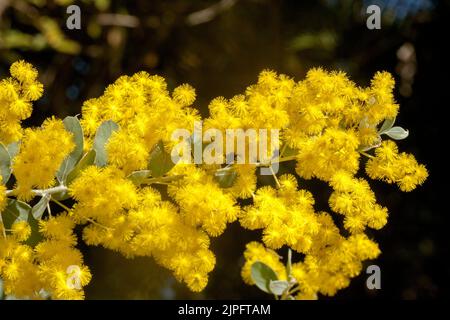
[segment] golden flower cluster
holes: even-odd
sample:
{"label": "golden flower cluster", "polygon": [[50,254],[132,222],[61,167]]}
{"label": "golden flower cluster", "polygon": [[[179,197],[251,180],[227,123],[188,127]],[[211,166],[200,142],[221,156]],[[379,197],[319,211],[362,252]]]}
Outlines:
{"label": "golden flower cluster", "polygon": [[[228,99],[219,96],[209,104],[210,116],[203,120],[204,127],[217,129],[225,133],[226,129],[280,129],[279,156],[267,162],[260,157],[256,163],[223,165],[172,163],[169,150],[176,142],[170,138],[175,129],[190,129],[202,118],[193,106],[196,96],[195,90],[186,83],[169,92],[164,78],[144,72],[121,77],[107,88],[101,97],[83,103],[81,120],[72,117],[71,122],[48,118],[40,128],[21,129],[20,121],[31,115],[31,103],[42,95],[42,86],[37,80],[37,71],[29,64],[20,60],[11,66],[11,77],[0,82],[0,103],[5,106],[0,112],[0,142],[6,161],[1,167],[4,180],[0,186],[0,208],[3,212],[0,227],[0,277],[3,281],[6,294],[18,297],[42,298],[45,293],[56,299],[78,299],[84,296],[82,287],[89,283],[91,275],[76,246],[75,226],[81,226],[83,240],[90,245],[98,245],[120,252],[127,257],[151,256],[193,291],[203,291],[216,261],[210,247],[210,237],[220,236],[231,222],[237,221],[246,229],[261,230],[261,243],[253,242],[247,245],[242,275],[246,283],[253,284],[251,269],[255,261],[263,262],[277,273],[278,278],[297,282],[298,288],[295,297],[299,299],[317,298],[318,294],[332,295],[349,285],[351,279],[361,272],[364,260],[376,258],[381,253],[376,243],[366,235],[367,228],[380,229],[387,223],[388,210],[378,204],[368,181],[356,173],[365,162],[368,177],[398,184],[402,191],[410,191],[425,181],[428,171],[409,154],[399,153],[395,141],[382,139],[379,127],[396,116],[399,108],[393,97],[394,80],[388,72],[378,72],[368,88],[360,88],[343,73],[311,69],[304,80],[297,82],[287,76],[263,70],[256,84],[248,87],[245,92]],[[332,188],[328,212],[317,212],[314,207],[314,195],[298,185],[302,179],[320,179]],[[271,184],[257,178],[259,168],[296,161],[295,171],[278,176],[274,171]],[[302,261],[294,262],[289,275],[275,250],[288,247],[304,257]],[[71,266],[79,266],[78,278],[81,288],[73,287],[68,279],[67,269]],[[68,198],[75,202],[72,208],[67,205]],[[207,146],[211,139],[205,139],[201,143]],[[338,227],[337,220],[343,221],[343,227]],[[14,152],[11,143],[20,148]]]}

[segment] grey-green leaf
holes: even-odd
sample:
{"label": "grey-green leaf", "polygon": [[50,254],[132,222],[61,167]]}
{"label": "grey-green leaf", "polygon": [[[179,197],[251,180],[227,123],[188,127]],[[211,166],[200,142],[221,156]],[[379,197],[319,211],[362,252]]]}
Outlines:
{"label": "grey-green leaf", "polygon": [[27,203],[14,199],[8,199],[7,205],[3,212],[1,216],[3,222],[6,229],[11,229],[13,223],[21,221],[27,221],[31,228],[31,234],[29,238],[24,243],[33,247],[42,240],[42,236],[39,232],[38,222],[31,213],[32,209]]}
{"label": "grey-green leaf", "polygon": [[4,293],[3,286],[3,281],[0,277],[0,300],[4,299],[3,298]]}
{"label": "grey-green leaf", "polygon": [[396,118],[395,117],[393,118],[386,118],[383,123],[381,127],[378,132],[381,134],[388,130],[392,128],[395,122]]}
{"label": "grey-green leaf", "polygon": [[94,162],[96,157],[96,151],[94,150],[89,150],[77,164],[69,174],[66,180],[66,184],[68,185],[80,174],[82,170],[91,165],[95,163]]}
{"label": "grey-green leaf", "polygon": [[6,184],[8,181],[11,175],[11,158],[9,153],[6,147],[1,143],[0,144],[0,172],[2,179],[2,184]]}
{"label": "grey-green leaf", "polygon": [[238,173],[233,170],[227,169],[229,170],[221,170],[217,171],[214,175],[214,178],[221,188],[228,188],[232,187],[234,183],[237,178],[237,174]]}
{"label": "grey-green leaf", "polygon": [[50,200],[50,196],[47,194],[43,195],[37,204],[33,206],[31,212],[34,219],[39,220],[41,219],[43,214],[45,211]]}
{"label": "grey-green leaf", "polygon": [[287,281],[283,280],[274,280],[276,281],[271,280],[269,283],[269,287],[270,291],[271,292],[276,295],[281,295],[289,288],[289,284]]}
{"label": "grey-green leaf", "polygon": [[109,139],[113,132],[118,130],[119,126],[112,120],[109,120],[102,123],[97,130],[94,140],[93,144],[93,148],[96,152],[95,164],[100,167],[106,166],[108,160],[106,148],[106,145]]}
{"label": "grey-green leaf", "polygon": [[257,261],[251,267],[251,275],[252,279],[255,283],[258,288],[267,293],[270,293],[270,281],[274,281],[278,280],[277,274],[267,265],[261,262]]}
{"label": "grey-green leaf", "polygon": [[[59,200],[57,201],[62,201],[66,200],[70,198],[70,195],[67,190],[65,190],[55,193],[52,194],[52,199]],[[68,185],[68,180],[66,182]],[[70,182],[72,182],[71,180]]]}
{"label": "grey-green leaf", "polygon": [[31,234],[27,240],[25,242],[28,246],[34,247],[40,242],[44,239],[42,235],[39,231],[39,225],[38,220],[34,218],[32,214],[29,214],[28,217],[27,221],[30,226],[31,230]]}
{"label": "grey-green leaf", "polygon": [[139,170],[141,171],[136,171],[128,175],[128,179],[130,179],[134,184],[138,186],[142,184],[145,180],[146,179],[151,175],[151,171],[149,170]]}
{"label": "grey-green leaf", "polygon": [[409,131],[402,128],[403,127],[395,126],[397,127],[393,127],[385,132],[383,133],[396,140],[401,140],[407,138],[409,134]]}
{"label": "grey-green leaf", "polygon": [[18,153],[20,149],[20,145],[19,142],[13,142],[8,145],[7,144],[7,149],[9,153],[11,159],[15,159],[14,158]]}
{"label": "grey-green leaf", "polygon": [[175,165],[172,160],[170,154],[165,151],[164,146],[162,140],[156,144],[156,145],[151,152],[150,155],[148,166],[151,172],[152,177],[160,177],[171,170]]}
{"label": "grey-green leaf", "polygon": [[294,156],[298,154],[299,153],[298,149],[292,148],[288,146],[284,147],[282,147],[283,152],[281,156],[285,157]]}
{"label": "grey-green leaf", "polygon": [[1,216],[5,229],[11,229],[12,224],[17,221],[27,221],[31,208],[29,205],[24,202],[13,199],[8,198],[7,205],[1,214]]}
{"label": "grey-green leaf", "polygon": [[65,183],[68,175],[78,162],[81,158],[83,154],[84,141],[83,132],[81,125],[77,117],[66,117],[63,121],[66,131],[73,133],[73,140],[75,144],[75,148],[63,161],[56,175],[57,179],[61,184]]}

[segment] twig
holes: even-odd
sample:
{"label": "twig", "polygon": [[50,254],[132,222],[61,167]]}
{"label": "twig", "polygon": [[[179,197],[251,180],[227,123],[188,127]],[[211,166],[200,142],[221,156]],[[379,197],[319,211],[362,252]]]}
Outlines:
{"label": "twig", "polygon": [[5,239],[6,237],[6,230],[2,219],[0,215],[0,222],[2,223],[1,227],[2,225],[2,232]]}
{"label": "twig", "polygon": [[[47,189],[33,189],[31,192],[36,195],[41,196],[49,195],[62,192],[67,191],[67,187],[63,185],[61,185],[59,186]],[[16,193],[16,189],[12,190],[7,190],[6,192],[6,196],[14,196]]]}
{"label": "twig", "polygon": [[10,0],[0,0],[0,19],[3,14],[4,10],[10,5]]}
{"label": "twig", "polygon": [[55,199],[51,198],[51,201],[55,202],[57,204],[62,208],[66,210],[68,213],[72,211],[72,209],[68,207],[59,201]]}
{"label": "twig", "polygon": [[48,201],[47,206],[47,210],[49,214],[49,217],[52,218],[51,207],[50,209],[50,204]]}
{"label": "twig", "polygon": [[97,21],[100,25],[107,26],[115,26],[131,28],[135,28],[139,26],[140,22],[138,18],[134,16],[130,15],[120,14],[104,13],[102,13],[97,15]]}
{"label": "twig", "polygon": [[237,0],[222,0],[217,3],[199,11],[189,14],[186,20],[187,24],[192,26],[202,24],[210,21],[214,19],[218,15],[222,12],[227,10],[234,6]]}
{"label": "twig", "polygon": [[[112,230],[112,228],[110,228],[101,224],[96,221],[92,219],[87,217],[83,217],[83,219],[85,219],[90,222],[94,224],[107,230]],[[51,200],[57,204],[62,208],[66,210],[68,212],[72,212],[72,209],[68,207],[59,201],[55,199],[52,198]]]}
{"label": "twig", "polygon": [[279,188],[281,188],[281,184],[280,184],[278,179],[274,171],[273,170],[272,166],[270,164],[269,168],[271,172],[278,187]]}
{"label": "twig", "polygon": [[171,182],[179,180],[184,178],[185,175],[175,175],[173,176],[169,176],[157,178],[148,178],[143,180],[143,184],[167,184]]}

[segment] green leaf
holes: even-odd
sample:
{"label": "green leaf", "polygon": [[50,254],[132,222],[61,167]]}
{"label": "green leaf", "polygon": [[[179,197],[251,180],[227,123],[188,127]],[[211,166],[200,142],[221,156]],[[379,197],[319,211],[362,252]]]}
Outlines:
{"label": "green leaf", "polygon": [[2,220],[6,229],[11,229],[13,223],[21,221],[27,221],[31,228],[31,234],[29,238],[24,243],[33,247],[43,239],[42,235],[39,232],[38,222],[31,213],[32,209],[27,203],[18,200],[12,199],[8,199],[7,205],[2,214]]}
{"label": "green leaf", "polygon": [[4,299],[3,298],[4,292],[3,285],[3,281],[0,277],[0,300]]}
{"label": "green leaf", "polygon": [[39,225],[38,220],[34,218],[32,214],[29,214],[28,217],[27,221],[31,228],[31,234],[27,240],[26,239],[25,244],[30,245],[28,246],[34,247],[40,242],[44,239],[42,235],[39,231]]}
{"label": "green leaf", "polygon": [[48,194],[44,194],[46,195],[42,196],[38,203],[32,207],[31,212],[34,219],[39,220],[41,219],[43,214],[45,211],[50,200],[50,196]]}
{"label": "green leaf", "polygon": [[48,291],[44,289],[41,289],[38,293],[40,298],[44,300],[51,300],[51,293]]}
{"label": "green leaf", "polygon": [[66,184],[69,185],[81,172],[83,170],[94,163],[96,156],[96,151],[94,150],[89,150],[84,156],[76,165],[73,169],[68,175],[66,180]]}
{"label": "green leaf", "polygon": [[279,156],[285,157],[294,156],[298,154],[299,152],[299,150],[295,148],[292,148],[288,146],[284,147],[282,147],[283,153]]}
{"label": "green leaf", "polygon": [[227,169],[229,170],[219,170],[215,172],[214,177],[214,178],[221,188],[227,188],[232,187],[234,183],[237,178],[237,174],[238,173],[233,170]]}
{"label": "green leaf", "polygon": [[20,145],[19,142],[11,142],[7,147],[8,153],[10,154],[10,158],[13,159],[18,153],[20,149]]}
{"label": "green leaf", "polygon": [[93,144],[93,148],[96,152],[95,164],[100,167],[106,166],[107,162],[107,156],[106,145],[109,139],[113,132],[118,130],[119,126],[112,120],[109,120],[102,123],[97,130],[94,140]]}
{"label": "green leaf", "polygon": [[2,177],[2,183],[6,185],[7,181],[8,182],[11,175],[12,169],[11,171],[12,161],[19,151],[20,146],[18,142],[13,142],[11,143],[5,147],[1,142],[0,145],[0,174]]}
{"label": "green leaf", "polygon": [[31,210],[30,206],[24,202],[13,199],[7,198],[7,205],[3,211],[1,216],[5,229],[11,229],[12,224],[17,221],[28,221],[28,216]]}
{"label": "green leaf", "polygon": [[407,138],[409,134],[409,131],[402,128],[403,127],[395,126],[397,127],[393,127],[385,132],[383,133],[396,140],[401,140]]}
{"label": "green leaf", "polygon": [[149,160],[148,167],[151,171],[152,177],[160,177],[171,170],[175,165],[172,160],[170,154],[165,151],[164,146],[162,141],[159,141],[153,149],[150,154],[150,158]]}
{"label": "green leaf", "polygon": [[[65,191],[61,191],[57,193],[53,193],[52,195],[52,199],[59,200],[57,201],[62,201],[66,200],[70,198],[70,195],[66,189]],[[70,182],[72,182],[71,180]]]}
{"label": "green leaf", "polygon": [[393,118],[386,118],[383,123],[381,127],[378,132],[381,134],[388,130],[392,128],[395,122],[396,118],[395,117]]}
{"label": "green leaf", "polygon": [[270,292],[276,295],[281,295],[289,288],[289,284],[287,281],[283,280],[274,280],[276,281],[271,280],[269,283],[269,286]]}
{"label": "green leaf", "polygon": [[151,175],[151,171],[149,170],[139,170],[141,171],[136,171],[128,175],[128,179],[130,179],[136,186],[140,186],[145,180],[147,178]]}
{"label": "green leaf", "polygon": [[64,184],[68,175],[78,162],[81,158],[83,154],[84,141],[83,132],[81,125],[77,117],[66,117],[63,121],[66,131],[73,133],[73,140],[75,144],[75,148],[63,161],[56,175],[58,181],[62,184]]}
{"label": "green leaf", "polygon": [[11,158],[9,153],[6,147],[1,143],[0,144],[0,172],[2,179],[1,183],[5,184],[7,183],[11,175]]}
{"label": "green leaf", "polygon": [[267,265],[261,262],[257,261],[251,267],[251,275],[252,279],[255,283],[258,288],[267,293],[270,293],[270,281],[274,281],[278,280],[277,274]]}

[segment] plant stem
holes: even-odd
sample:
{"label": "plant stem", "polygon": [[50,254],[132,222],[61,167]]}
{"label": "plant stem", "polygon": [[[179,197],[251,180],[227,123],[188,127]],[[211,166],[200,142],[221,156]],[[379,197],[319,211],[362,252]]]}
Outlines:
{"label": "plant stem", "polygon": [[[49,195],[53,194],[67,191],[69,189],[65,186],[63,185],[59,185],[61,186],[54,187],[47,189],[35,189],[31,190],[32,193],[36,195],[41,196]],[[14,196],[16,193],[16,189],[12,189],[14,190],[7,190],[6,192],[6,196]]]}
{"label": "plant stem", "polygon": [[279,156],[281,159],[287,147],[287,143],[285,143],[282,148],[280,152]]}
{"label": "plant stem", "polygon": [[106,230],[112,230],[112,228],[106,226],[90,218],[83,218],[90,222]]}
{"label": "plant stem", "polygon": [[291,294],[298,292],[300,289],[298,285],[297,287],[296,287],[289,291],[289,295],[293,295]]}
{"label": "plant stem", "polygon": [[157,184],[155,183],[164,184],[168,184],[168,183],[182,179],[185,175],[174,175],[176,176],[171,176],[155,178],[150,178],[143,180],[143,183],[146,184]]}
{"label": "plant stem", "polygon": [[286,267],[287,271],[288,280],[289,278],[290,280],[292,265],[292,251],[289,247],[288,250],[287,269]]}
{"label": "plant stem", "polygon": [[[92,223],[107,230],[111,230],[112,229],[108,227],[103,225],[92,219],[87,217],[83,217],[83,218]],[[72,212],[72,209],[68,207],[59,201],[55,199],[51,198],[51,200],[57,204],[62,208],[66,210],[68,212]]]}
{"label": "plant stem", "polygon": [[279,158],[274,160],[269,163],[258,163],[255,165],[260,166],[268,166],[272,164],[285,162],[295,160],[297,155],[292,155],[294,156],[283,157],[279,157]]}
{"label": "plant stem", "polygon": [[360,151],[360,153],[371,159],[374,159],[375,157],[369,154],[364,151]]}
{"label": "plant stem", "polygon": [[59,201],[53,198],[51,198],[51,201],[55,202],[57,204],[62,208],[66,210],[67,212],[71,212],[72,210],[72,209],[68,207]]}
{"label": "plant stem", "polygon": [[47,206],[47,210],[49,214],[49,217],[52,218],[52,215],[50,205],[48,201]]}
{"label": "plant stem", "polygon": [[279,188],[281,188],[281,184],[280,184],[276,175],[274,171],[273,170],[272,166],[270,164],[269,168],[273,176],[278,187]]}
{"label": "plant stem", "polygon": [[2,224],[1,227],[2,225],[2,232],[5,239],[6,237],[6,230],[2,219],[0,219],[0,220]]}

